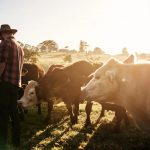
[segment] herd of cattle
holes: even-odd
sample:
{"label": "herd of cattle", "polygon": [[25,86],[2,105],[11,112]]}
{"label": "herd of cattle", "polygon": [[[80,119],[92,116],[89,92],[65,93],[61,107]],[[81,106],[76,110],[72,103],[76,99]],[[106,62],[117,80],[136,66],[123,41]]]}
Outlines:
{"label": "herd of cattle", "polygon": [[22,75],[22,83],[27,84],[23,91],[22,95],[18,101],[18,105],[24,108],[28,108],[29,106],[38,105],[38,112],[41,113],[40,105],[42,100],[47,101],[48,103],[48,110],[47,121],[50,122],[51,120],[51,112],[53,108],[53,97],[60,98],[64,101],[68,110],[70,116],[70,120],[72,124],[78,123],[79,104],[86,100],[87,102],[85,110],[87,115],[86,120],[86,126],[91,124],[90,118],[90,114],[92,109],[92,101],[95,101],[101,104],[102,110],[96,124],[99,122],[100,118],[104,116],[104,110],[110,110],[115,111],[115,114],[117,121],[115,128],[117,130],[119,130],[121,121],[124,119],[126,126],[128,126],[129,122],[126,110],[131,114],[137,123],[142,129],[146,131],[150,131],[150,69],[150,64],[147,63],[143,64],[138,64],[134,63],[134,56],[130,55],[127,59],[122,62],[112,58],[105,63],[97,64],[92,64],[84,60],[76,62],[68,66],[56,65],[52,65],[45,74],[44,69],[34,64],[24,64],[23,69],[27,71],[23,77]]}

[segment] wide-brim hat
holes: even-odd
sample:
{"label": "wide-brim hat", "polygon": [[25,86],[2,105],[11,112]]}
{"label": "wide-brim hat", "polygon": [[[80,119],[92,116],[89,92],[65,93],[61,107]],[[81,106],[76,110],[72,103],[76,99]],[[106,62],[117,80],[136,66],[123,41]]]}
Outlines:
{"label": "wide-brim hat", "polygon": [[17,29],[11,29],[11,27],[7,24],[3,24],[2,26],[1,24],[0,33],[2,33],[9,32],[15,34],[17,31]]}

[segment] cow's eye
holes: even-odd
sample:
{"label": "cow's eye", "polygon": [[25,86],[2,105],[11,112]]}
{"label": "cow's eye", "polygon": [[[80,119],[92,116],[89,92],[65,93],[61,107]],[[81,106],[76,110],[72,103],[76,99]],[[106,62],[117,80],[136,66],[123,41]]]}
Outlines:
{"label": "cow's eye", "polygon": [[35,92],[31,92],[30,95],[33,95],[34,93]]}
{"label": "cow's eye", "polygon": [[100,76],[95,76],[96,81],[97,80],[100,79]]}

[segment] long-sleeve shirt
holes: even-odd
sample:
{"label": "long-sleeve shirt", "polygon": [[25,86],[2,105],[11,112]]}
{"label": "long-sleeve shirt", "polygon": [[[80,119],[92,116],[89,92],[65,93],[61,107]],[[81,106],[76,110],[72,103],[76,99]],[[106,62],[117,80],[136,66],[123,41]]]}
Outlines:
{"label": "long-sleeve shirt", "polygon": [[5,62],[5,67],[4,72],[3,72],[1,77],[0,78],[0,82],[5,81],[17,86],[21,86],[21,78],[23,63],[23,57],[24,53],[22,49],[19,45],[17,41],[13,38],[15,37],[11,37],[6,40],[3,40],[0,44],[0,62]]}

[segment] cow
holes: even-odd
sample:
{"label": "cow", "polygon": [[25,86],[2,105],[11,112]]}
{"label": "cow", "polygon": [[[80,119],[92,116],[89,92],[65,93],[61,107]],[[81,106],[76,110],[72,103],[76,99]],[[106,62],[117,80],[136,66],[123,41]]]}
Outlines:
{"label": "cow", "polygon": [[150,131],[150,64],[146,63],[138,64],[124,64],[118,60],[113,58],[112,58],[106,62],[101,68],[97,69],[92,78],[85,87],[82,88],[82,92],[83,94],[89,102],[93,100],[97,102],[107,102],[109,101],[124,107],[133,117],[141,129],[145,130],[146,131]]}
{"label": "cow", "polygon": [[94,65],[86,61],[82,60],[65,67],[56,65],[51,66],[47,73],[45,75],[39,82],[33,81],[30,82],[27,86],[25,90],[24,95],[19,101],[19,103],[21,103],[23,107],[28,107],[29,105],[31,106],[40,103],[40,99],[45,99],[48,103],[48,114],[47,118],[50,123],[50,121],[52,108],[53,108],[53,104],[52,97],[58,97],[62,98],[62,99],[66,105],[70,116],[71,121],[71,125],[77,123],[77,120],[79,108],[79,104],[82,100],[80,98],[81,91],[80,88],[87,80],[87,77],[98,68],[102,65],[101,63],[98,65]]}
{"label": "cow", "polygon": [[[23,69],[28,71],[29,72],[24,75],[24,77],[23,75],[21,79],[22,81],[22,86],[23,88],[27,85],[29,81],[33,80],[38,82],[45,74],[45,71],[43,67],[37,64],[33,63],[24,63],[23,65]],[[41,106],[39,105],[37,105],[38,109],[38,114],[41,114]]]}
{"label": "cow", "polygon": [[[125,122],[126,128],[129,124],[129,120],[126,113],[126,110],[122,107],[118,105],[106,102],[100,102],[101,106],[102,107],[101,112],[99,117],[94,125],[95,126],[99,123],[100,119],[104,116],[104,111],[106,110],[110,110],[115,112],[115,116],[117,121],[115,126],[114,129],[115,132],[119,132],[120,130],[120,124],[123,119]],[[85,126],[87,126],[91,125],[90,115],[92,108],[93,103],[91,101],[87,101],[86,108],[85,108],[87,116]],[[123,63],[127,64],[131,63],[135,63],[136,58],[135,55],[131,54],[128,57],[123,60]],[[91,78],[92,80],[92,76],[90,76],[89,82]],[[81,93],[82,97],[85,97],[82,95]]]}
{"label": "cow", "polygon": [[[38,81],[44,76],[45,72],[44,68],[42,66],[32,63],[25,63],[23,64],[22,75],[21,79],[22,83],[22,87],[20,89],[19,87],[18,96],[19,99],[23,96],[24,90],[29,81],[33,80]],[[20,105],[18,105],[19,110],[20,114],[21,121],[22,120],[24,120],[24,112],[27,112],[27,110],[22,109]],[[39,105],[37,105],[38,109],[38,114],[41,114],[41,106]]]}

